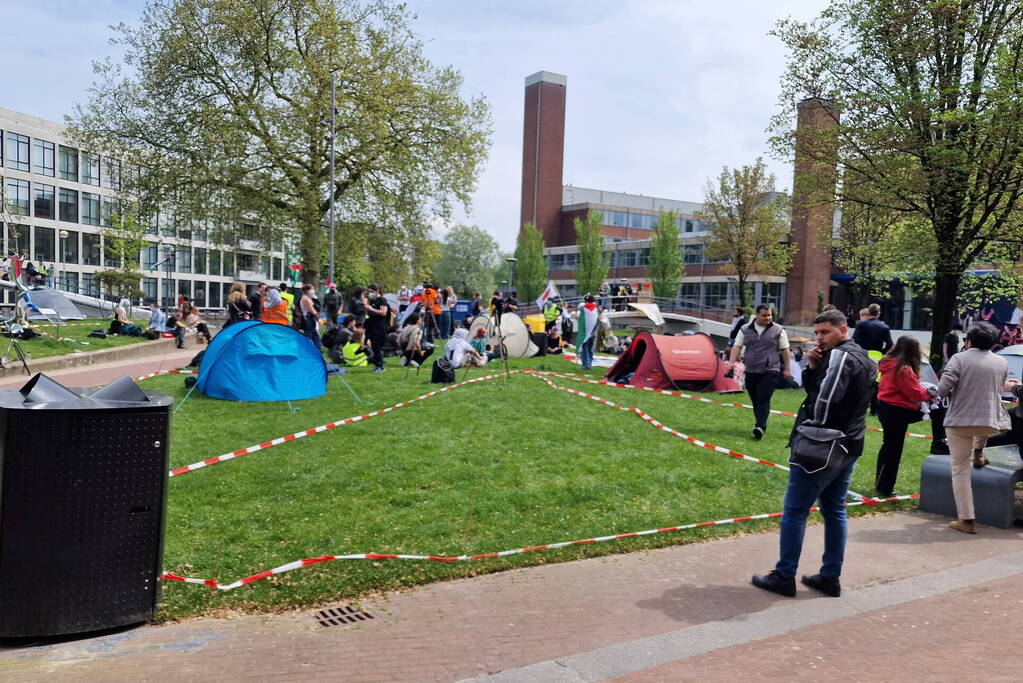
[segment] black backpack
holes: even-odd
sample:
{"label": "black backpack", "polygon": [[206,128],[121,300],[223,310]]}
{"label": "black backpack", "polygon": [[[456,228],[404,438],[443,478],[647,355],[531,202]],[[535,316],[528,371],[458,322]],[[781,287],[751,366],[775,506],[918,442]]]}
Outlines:
{"label": "black backpack", "polygon": [[432,371],[431,383],[442,383],[446,384],[455,382],[455,370],[451,362],[442,358],[434,361]]}

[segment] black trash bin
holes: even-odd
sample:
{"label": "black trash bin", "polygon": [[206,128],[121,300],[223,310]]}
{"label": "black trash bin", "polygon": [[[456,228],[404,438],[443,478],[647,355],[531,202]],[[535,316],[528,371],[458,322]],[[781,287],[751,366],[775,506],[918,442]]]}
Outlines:
{"label": "black trash bin", "polygon": [[0,390],[0,637],[46,636],[80,633],[144,622],[152,617],[158,600],[163,541],[171,397],[142,389],[126,376],[98,389],[70,389],[39,373],[19,390]]}

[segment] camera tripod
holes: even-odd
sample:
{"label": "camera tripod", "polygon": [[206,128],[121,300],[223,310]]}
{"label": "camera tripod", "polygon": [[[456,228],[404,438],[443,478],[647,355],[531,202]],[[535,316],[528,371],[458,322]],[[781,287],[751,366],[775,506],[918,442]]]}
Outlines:
{"label": "camera tripod", "polygon": [[501,359],[503,363],[506,376],[506,382],[510,375],[507,357],[507,349],[504,342],[504,336],[501,330],[501,313],[496,311],[495,314],[487,319],[486,330],[485,336],[488,340],[495,339],[498,341],[493,347]]}
{"label": "camera tripod", "polygon": [[[6,350],[0,359],[0,367],[4,368],[11,367],[19,361],[27,375],[32,375],[27,361],[26,356],[15,334],[7,324],[3,324],[2,328],[4,332],[10,335],[8,345]],[[16,357],[16,361],[12,362],[11,355],[12,349]]]}

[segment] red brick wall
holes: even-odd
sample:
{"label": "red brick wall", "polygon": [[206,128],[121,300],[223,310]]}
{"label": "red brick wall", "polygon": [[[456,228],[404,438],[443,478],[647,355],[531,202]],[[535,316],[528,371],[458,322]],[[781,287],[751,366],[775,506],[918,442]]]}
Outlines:
{"label": "red brick wall", "polygon": [[525,90],[521,211],[521,225],[532,221],[540,231],[548,247],[563,244],[561,234],[561,214],[566,90],[566,86],[541,81],[527,86]]}

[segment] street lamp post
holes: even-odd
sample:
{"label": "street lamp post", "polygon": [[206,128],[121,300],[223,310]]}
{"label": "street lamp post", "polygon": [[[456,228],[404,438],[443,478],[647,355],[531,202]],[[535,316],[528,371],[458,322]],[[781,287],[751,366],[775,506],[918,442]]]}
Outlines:
{"label": "street lamp post", "polygon": [[509,280],[509,292],[514,290],[513,279],[514,281],[514,269],[516,262],[517,264],[518,259],[514,257],[509,257],[504,260],[510,265]]}
{"label": "street lamp post", "polygon": [[[59,237],[57,249],[58,263],[57,274],[54,283],[57,289],[60,289],[59,283],[65,278],[63,263],[63,258],[64,246],[69,235],[68,231],[63,229],[58,232],[58,237]],[[65,285],[64,290],[68,289]]]}
{"label": "street lamp post", "polygon": [[334,196],[336,184],[335,179],[335,147],[336,125],[336,72],[331,72],[331,100],[330,123],[330,153],[329,157],[330,175],[330,186],[328,194],[329,208],[329,250],[328,283],[334,282],[335,254],[335,217]]}

